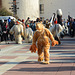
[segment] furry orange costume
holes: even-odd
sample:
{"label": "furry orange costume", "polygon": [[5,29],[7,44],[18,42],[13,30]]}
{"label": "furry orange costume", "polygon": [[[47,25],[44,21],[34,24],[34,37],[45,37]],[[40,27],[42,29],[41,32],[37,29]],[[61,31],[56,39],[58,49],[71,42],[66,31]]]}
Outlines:
{"label": "furry orange costume", "polygon": [[[38,61],[43,61],[43,59],[46,60],[42,63],[49,64],[49,53],[50,43],[50,39],[52,42],[52,46],[56,46],[54,45],[58,44],[58,41],[54,40],[54,38],[50,31],[46,28],[45,28],[43,24],[39,23],[37,23],[36,26],[37,31],[34,33],[32,44],[30,48],[31,52],[35,52],[38,51]],[[37,41],[37,46],[36,44]]]}

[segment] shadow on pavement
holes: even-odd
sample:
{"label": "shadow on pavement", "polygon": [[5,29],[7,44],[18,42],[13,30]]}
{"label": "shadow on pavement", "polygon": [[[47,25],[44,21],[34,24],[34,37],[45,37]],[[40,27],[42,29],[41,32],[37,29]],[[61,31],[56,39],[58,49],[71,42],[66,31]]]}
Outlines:
{"label": "shadow on pavement", "polygon": [[74,71],[75,69],[75,67],[71,66],[63,66],[61,67],[43,67],[37,68],[39,67],[34,68],[36,67],[33,68],[29,67],[31,68],[26,68],[14,69],[8,70],[11,71],[22,71],[35,72],[43,72],[41,71],[45,72],[43,71],[50,72],[63,71],[72,71],[70,70]]}

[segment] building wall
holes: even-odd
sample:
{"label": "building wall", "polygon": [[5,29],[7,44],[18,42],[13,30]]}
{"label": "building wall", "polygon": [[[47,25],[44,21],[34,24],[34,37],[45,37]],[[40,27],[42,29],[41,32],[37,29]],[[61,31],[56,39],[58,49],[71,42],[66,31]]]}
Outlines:
{"label": "building wall", "polygon": [[0,0],[0,9],[2,6],[2,0]]}
{"label": "building wall", "polygon": [[62,9],[63,14],[63,18],[66,18],[67,19],[68,14],[72,16],[73,17],[75,17],[75,0],[40,0],[40,4],[44,4],[44,14],[40,14],[40,16],[46,18],[44,19],[49,18],[53,15],[54,12],[55,14],[57,9]]}
{"label": "building wall", "polygon": [[[19,9],[17,9],[17,16],[18,14],[19,18],[24,19],[26,20],[28,16],[29,18],[30,16],[31,20],[34,20],[38,17],[44,17],[45,19],[49,18],[54,14],[52,13],[56,13],[56,10],[60,8],[61,9],[62,9],[63,14],[63,18],[67,18],[68,14],[69,14],[73,17],[75,17],[75,0],[15,0],[20,3],[17,4],[17,7],[19,7]],[[7,10],[12,11],[10,10],[9,9],[11,6],[12,4],[10,3],[14,1],[12,0],[2,0],[2,7],[5,7]],[[44,4],[44,14],[40,14],[39,12],[40,12],[39,8],[40,4]]]}
{"label": "building wall", "polygon": [[30,17],[31,20],[36,20],[37,17],[39,17],[39,0],[16,0],[20,3],[16,4],[18,5],[16,6],[20,8],[17,10],[17,15],[20,17],[18,18],[25,19],[26,21],[27,17]]}

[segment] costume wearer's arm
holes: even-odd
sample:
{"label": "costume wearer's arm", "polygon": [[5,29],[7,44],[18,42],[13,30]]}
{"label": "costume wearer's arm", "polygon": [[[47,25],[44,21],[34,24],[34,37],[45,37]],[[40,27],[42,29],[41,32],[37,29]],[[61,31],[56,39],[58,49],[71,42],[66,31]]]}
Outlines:
{"label": "costume wearer's arm", "polygon": [[53,16],[51,18],[50,23],[52,24],[54,16],[54,13]]}
{"label": "costume wearer's arm", "polygon": [[34,53],[38,50],[36,44],[37,39],[38,35],[37,34],[37,30],[34,34],[32,44],[30,47],[30,49],[31,53],[35,52]]}
{"label": "costume wearer's arm", "polygon": [[36,44],[37,38],[38,38],[37,31],[36,31],[33,36],[33,39],[32,44]]}
{"label": "costume wearer's arm", "polygon": [[63,31],[63,27],[59,24],[59,28],[60,32]]}
{"label": "costume wearer's arm", "polygon": [[21,33],[22,37],[24,34],[23,30],[23,26],[21,24]]}
{"label": "costume wearer's arm", "polygon": [[49,29],[52,34],[54,30],[55,25],[54,27],[54,24],[51,28],[50,26],[50,29]]}
{"label": "costume wearer's arm", "polygon": [[47,29],[45,29],[48,37],[49,37],[51,41],[54,41],[54,38],[51,32]]}
{"label": "costume wearer's arm", "polygon": [[33,36],[33,32],[31,28],[29,28],[29,32],[31,36]]}
{"label": "costume wearer's arm", "polygon": [[47,29],[46,30],[47,36],[49,37],[52,42],[52,46],[55,46],[57,44],[58,46],[58,41],[55,40],[51,32]]}

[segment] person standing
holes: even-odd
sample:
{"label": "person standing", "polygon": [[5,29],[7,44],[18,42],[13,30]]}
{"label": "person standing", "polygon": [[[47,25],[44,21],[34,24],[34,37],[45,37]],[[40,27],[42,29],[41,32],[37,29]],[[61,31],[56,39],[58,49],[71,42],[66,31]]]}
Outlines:
{"label": "person standing", "polygon": [[[36,29],[37,29],[34,34],[33,36],[32,45],[30,47],[30,51],[35,53],[37,50],[38,56],[38,62],[42,62],[44,64],[49,64],[49,54],[50,56],[49,52],[50,44],[50,39],[52,43],[52,46],[56,46],[54,45],[58,44],[58,41],[55,40],[51,32],[46,28],[45,28],[43,24],[38,22],[36,25]],[[36,42],[37,42],[37,43],[36,44]],[[44,60],[44,61],[43,62],[43,60]]]}
{"label": "person standing", "polygon": [[61,26],[62,24],[62,11],[63,10],[59,9],[57,11],[57,24],[58,22]]}
{"label": "person standing", "polygon": [[23,27],[18,20],[17,22],[16,20],[16,24],[11,28],[9,32],[11,33],[9,34],[14,34],[16,44],[22,44],[22,36],[24,35],[23,32]]}
{"label": "person standing", "polygon": [[57,19],[55,22],[54,20],[54,24],[51,28],[50,26],[50,30],[53,35],[56,41],[57,40],[59,43],[60,44],[61,44],[60,37],[60,32],[64,31],[63,30],[62,26],[59,24],[57,24]]}
{"label": "person standing", "polygon": [[72,24],[73,32],[73,38],[75,34],[75,18]]}
{"label": "person standing", "polygon": [[[7,45],[8,37],[8,24],[6,19],[4,22],[4,26],[3,24],[2,28],[3,36],[2,34],[3,39]],[[8,44],[9,44],[9,43],[8,42]]]}
{"label": "person standing", "polygon": [[[9,32],[10,30],[15,24],[15,23],[14,19],[11,19],[10,25],[9,28]],[[10,40],[13,41],[14,39],[14,38],[13,34],[9,34],[10,36]]]}
{"label": "person standing", "polygon": [[3,41],[2,34],[2,26],[4,25],[1,19],[0,21],[0,42]]}
{"label": "person standing", "polygon": [[27,27],[28,24],[30,27],[30,18],[28,17],[25,23],[26,27]]}

